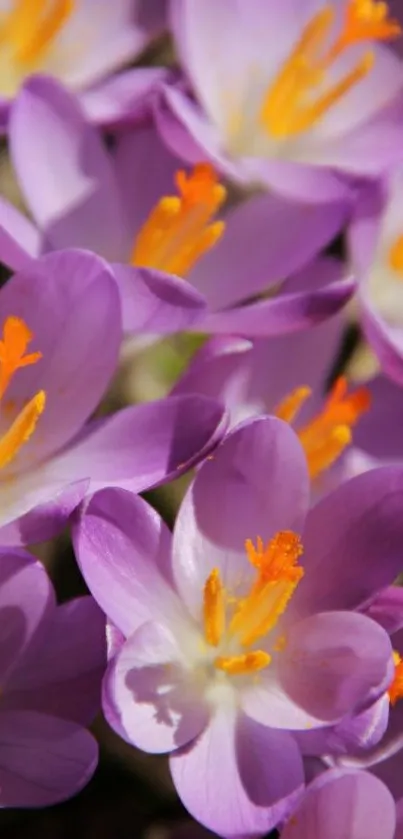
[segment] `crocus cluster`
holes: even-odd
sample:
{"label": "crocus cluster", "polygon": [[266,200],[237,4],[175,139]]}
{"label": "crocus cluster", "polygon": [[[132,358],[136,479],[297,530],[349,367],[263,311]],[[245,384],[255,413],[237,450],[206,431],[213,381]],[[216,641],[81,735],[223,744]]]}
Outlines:
{"label": "crocus cluster", "polygon": [[[88,728],[99,712],[112,730],[135,749],[167,756],[173,785],[193,823],[189,835],[205,835],[206,829],[225,839],[259,839],[275,828],[283,839],[401,839],[403,835],[403,589],[398,586],[403,567],[403,5],[372,0],[13,0],[0,4],[0,125],[12,188],[0,196],[0,464],[0,807],[43,807],[69,798],[87,784],[98,764],[98,742]],[[68,600],[48,574],[63,561],[58,539],[62,533],[89,593]],[[127,370],[135,381],[148,352],[150,389],[127,387]],[[185,836],[188,828],[177,825],[171,836]],[[173,349],[184,357],[170,365]]]}

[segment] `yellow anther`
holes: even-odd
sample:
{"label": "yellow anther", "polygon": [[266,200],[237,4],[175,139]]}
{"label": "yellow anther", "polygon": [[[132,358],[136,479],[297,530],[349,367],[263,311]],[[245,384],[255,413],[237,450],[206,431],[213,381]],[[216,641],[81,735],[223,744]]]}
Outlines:
{"label": "yellow anther", "polygon": [[55,38],[65,25],[74,10],[75,0],[14,0],[12,9],[5,17],[0,25],[0,39],[9,44],[15,61],[20,64],[29,66],[34,65],[41,59]]}
{"label": "yellow anther", "polygon": [[305,386],[300,386],[287,395],[274,410],[274,415],[285,422],[290,423],[293,421],[301,409],[306,400],[310,397],[312,392],[310,387]]}
{"label": "yellow anther", "polygon": [[388,257],[389,265],[393,270],[400,274],[403,274],[403,234],[399,235],[393,243],[389,251]]}
{"label": "yellow anther", "polygon": [[400,656],[398,652],[394,651],[393,656],[395,667],[395,671],[393,680],[390,686],[389,685],[388,693],[391,705],[395,705],[397,701],[403,697],[403,661]]}
{"label": "yellow anther", "polygon": [[25,355],[28,344],[32,341],[32,334],[23,320],[14,316],[9,316],[4,323],[3,332],[3,337],[0,341],[0,399],[2,398],[15,372],[20,368],[34,364],[43,356],[40,352],[36,352]]}
{"label": "yellow anther", "polygon": [[8,465],[16,456],[21,448],[31,437],[36,427],[39,418],[45,408],[46,396],[44,391],[39,391],[22,410],[16,418],[8,431],[3,436],[0,440],[0,470]]}
{"label": "yellow anther", "polygon": [[163,197],[152,211],[136,238],[131,257],[131,263],[138,266],[152,268],[183,277],[188,273],[201,256],[213,247],[223,234],[225,224],[221,221],[211,221],[226,198],[226,190],[218,181],[213,167],[208,164],[198,164],[188,176],[183,170],[176,173],[176,184],[179,195]]}
{"label": "yellow anther", "polygon": [[271,656],[267,653],[259,650],[235,656],[231,656],[225,657],[221,656],[216,658],[214,663],[216,668],[225,672],[230,675],[241,675],[256,672],[268,666],[271,660]]}
{"label": "yellow anther", "polygon": [[204,616],[204,632],[207,643],[217,647],[225,630],[225,595],[218,568],[212,570],[206,582],[204,588],[203,614]]}
{"label": "yellow anther", "polygon": [[337,103],[370,72],[374,62],[374,53],[370,51],[365,53],[352,70],[327,90],[324,86],[334,63],[348,47],[357,42],[390,39],[400,34],[401,29],[398,23],[388,17],[387,3],[377,3],[370,0],[349,0],[346,11],[342,31],[331,44],[327,46],[335,21],[335,8],[329,2],[308,22],[297,43],[266,94],[260,113],[261,123],[273,137],[280,140],[296,136],[310,129]]}

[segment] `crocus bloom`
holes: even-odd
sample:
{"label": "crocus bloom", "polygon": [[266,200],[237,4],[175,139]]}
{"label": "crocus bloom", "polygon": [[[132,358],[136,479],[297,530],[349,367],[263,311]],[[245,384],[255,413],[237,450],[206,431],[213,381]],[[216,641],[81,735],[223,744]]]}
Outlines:
{"label": "crocus bloom", "polygon": [[363,329],[386,374],[402,385],[403,382],[403,230],[401,211],[403,200],[403,167],[398,167],[390,176],[379,183],[372,185],[361,190],[350,229],[350,250],[351,262],[359,280],[359,296],[361,303]]}
{"label": "crocus bloom", "polygon": [[383,43],[400,35],[400,26],[389,14],[387,4],[369,0],[286,0],[276,3],[259,0],[235,4],[229,0],[209,0],[199,3],[192,0],[176,0],[171,4],[172,24],[181,61],[194,89],[200,107],[175,87],[167,87],[164,105],[157,108],[159,127],[167,142],[189,162],[205,157],[210,158],[232,177],[242,181],[265,182],[283,191],[317,197],[335,188],[335,178],[331,171],[376,175],[394,160],[401,159],[402,93],[403,76],[400,58]]}
{"label": "crocus bloom", "polygon": [[142,499],[115,488],[98,493],[86,504],[74,532],[76,554],[88,586],[120,636],[104,682],[103,707],[110,724],[124,739],[149,752],[171,752],[171,772],[178,792],[191,815],[222,836],[261,835],[283,819],[303,783],[301,758],[293,732],[338,721],[381,696],[393,678],[392,648],[386,630],[365,615],[352,611],[393,580],[401,563],[403,471],[386,467],[351,480],[326,498],[307,514],[309,483],[304,453],[292,428],[277,418],[258,418],[236,428],[201,466],[178,514],[173,539],[162,520]]}
{"label": "crocus bloom", "polygon": [[[2,0],[0,7],[1,20],[0,77],[0,125],[3,129],[7,123],[10,100],[14,97],[25,78],[36,72],[46,72],[73,88],[86,94],[84,100],[90,114],[94,109],[97,120],[108,119],[110,110],[109,100],[115,89],[118,103],[121,98],[122,77],[108,78],[138,54],[152,37],[164,26],[165,0],[118,0],[112,4],[107,0],[8,0]],[[136,79],[136,70],[128,73],[134,87],[132,100],[137,86],[144,96],[144,88],[152,86],[161,75],[161,70],[139,70],[140,78]]]}
{"label": "crocus bloom", "polygon": [[97,406],[116,369],[122,334],[119,298],[115,281],[106,263],[85,251],[61,251],[30,262],[26,269],[14,276],[0,291],[0,469],[1,525],[0,544],[36,542],[47,538],[62,527],[68,515],[89,488],[123,483],[138,491],[178,475],[213,446],[223,433],[223,409],[215,402],[199,397],[182,397],[124,409],[111,417],[84,424]]}
{"label": "crocus bloom", "polygon": [[57,607],[52,587],[43,566],[24,551],[2,551],[0,557],[0,604],[1,626],[0,675],[1,690],[0,697],[0,807],[45,806],[67,798],[80,790],[90,778],[97,764],[98,750],[96,741],[83,727],[91,722],[100,705],[100,689],[106,654],[104,618],[91,597],[80,598]]}
{"label": "crocus bloom", "polygon": [[[322,282],[320,267],[314,261],[304,277],[295,276],[291,286],[284,284],[277,298],[256,300],[256,296],[269,289],[277,289],[281,281],[311,261],[342,226],[349,205],[344,199],[324,201],[320,207],[309,202],[294,203],[274,196],[254,196],[226,215],[225,222],[216,216],[227,195],[211,165],[201,164],[188,174],[181,170],[178,161],[165,149],[151,125],[118,138],[114,159],[107,153],[96,131],[86,121],[76,101],[52,80],[37,77],[26,84],[14,105],[10,126],[10,148],[16,171],[25,197],[37,225],[37,230],[7,204],[0,204],[0,257],[16,270],[23,260],[45,250],[76,246],[87,247],[110,261],[122,293],[124,329],[139,331],[139,298],[155,300],[148,330],[158,333],[189,327],[215,332],[269,334],[303,328],[327,317],[345,303],[355,288],[339,268]],[[35,157],[27,153],[27,136],[35,147]],[[170,317],[162,317],[170,302]],[[188,278],[187,284],[177,278]]]}

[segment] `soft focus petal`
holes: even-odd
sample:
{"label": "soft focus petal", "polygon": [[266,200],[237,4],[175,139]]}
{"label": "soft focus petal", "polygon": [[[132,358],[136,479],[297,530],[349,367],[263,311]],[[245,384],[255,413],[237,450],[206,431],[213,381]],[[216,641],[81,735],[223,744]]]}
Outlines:
{"label": "soft focus petal", "polygon": [[[125,254],[129,235],[111,162],[98,132],[87,123],[78,103],[59,83],[49,77],[33,77],[28,80],[20,92],[13,107],[10,122],[10,147],[14,165],[26,200],[50,247],[54,248],[85,247],[111,259],[120,260]],[[35,155],[29,154],[31,143],[35,149]]]}
{"label": "soft focus petal", "polygon": [[107,79],[100,84],[81,93],[80,98],[81,104],[89,121],[94,124],[116,130],[145,118],[150,110],[154,96],[157,92],[160,84],[166,80],[169,72],[165,67],[134,67],[119,73]]}
{"label": "soft focus petal", "polygon": [[191,613],[197,614],[201,605],[201,596],[206,578],[213,568],[219,567],[224,584],[231,590],[250,569],[245,553],[244,542],[249,538],[255,541],[260,535],[266,543],[277,531],[286,529],[298,532],[302,529],[309,493],[309,488],[305,456],[296,436],[289,426],[276,418],[260,418],[244,424],[230,433],[212,456],[201,467],[181,506],[174,530],[173,568],[176,584]]}
{"label": "soft focus petal", "polygon": [[95,740],[90,733],[70,722],[34,712],[20,711],[5,711],[0,713],[0,802],[2,807],[42,807],[62,801],[76,794],[90,779],[96,767],[98,759],[98,748]]}
{"label": "soft focus petal", "polygon": [[309,786],[304,796],[281,833],[281,839],[348,839],[394,839],[396,818],[393,798],[385,785],[368,772],[350,772],[338,769],[332,769],[321,775]]}
{"label": "soft focus petal", "polygon": [[289,608],[294,612],[306,614],[316,611],[358,608],[393,581],[401,570],[402,564],[403,522],[401,513],[403,500],[403,470],[397,467],[381,467],[352,479],[329,494],[317,504],[309,514],[302,538],[304,549],[303,561],[306,567],[306,574],[293,598]]}
{"label": "soft focus petal", "polygon": [[184,662],[177,642],[169,629],[158,624],[149,622],[142,625],[128,640],[110,665],[105,679],[103,695],[103,707],[106,718],[123,738],[144,751],[155,753],[167,752],[184,745],[202,733],[209,720],[210,710],[196,679],[192,680]]}
{"label": "soft focus petal", "polygon": [[52,538],[60,533],[66,525],[71,514],[84,498],[89,484],[87,480],[71,483],[66,486],[66,481],[56,481],[47,474],[46,467],[40,467],[13,479],[11,492],[8,482],[0,482],[0,546],[14,546],[32,544],[37,544]]}
{"label": "soft focus petal", "polygon": [[29,258],[38,256],[41,250],[42,243],[40,233],[32,223],[15,207],[3,198],[0,198],[0,261],[13,270],[16,271],[23,269],[31,259]]}
{"label": "soft focus petal", "polygon": [[297,704],[316,717],[328,722],[337,721],[369,700],[376,699],[386,689],[393,677],[392,649],[388,635],[378,624],[362,615],[348,612],[326,612],[309,617],[291,627],[287,632],[287,644],[278,661],[279,678],[283,688]]}
{"label": "soft focus petal", "polygon": [[388,633],[392,635],[403,628],[403,588],[396,586],[389,586],[374,597],[375,598],[363,609],[364,613],[382,625]]}
{"label": "soft focus petal", "polygon": [[303,775],[301,758],[295,743],[288,733],[271,730],[235,712],[234,708],[224,706],[216,710],[208,727],[197,740],[171,756],[170,765],[174,784],[183,803],[194,818],[220,835],[234,837],[259,836],[271,830],[290,810],[294,797],[300,792],[303,782]]}
{"label": "soft focus petal", "polygon": [[46,638],[27,652],[13,672],[2,695],[1,709],[38,711],[84,724],[90,723],[100,707],[101,697],[101,683],[106,665],[105,617],[92,598],[87,596],[72,600],[56,608],[48,622]]}

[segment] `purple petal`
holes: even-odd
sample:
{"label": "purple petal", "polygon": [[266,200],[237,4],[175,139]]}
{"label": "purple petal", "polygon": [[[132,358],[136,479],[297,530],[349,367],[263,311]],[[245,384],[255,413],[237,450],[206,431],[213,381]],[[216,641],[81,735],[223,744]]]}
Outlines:
{"label": "purple petal", "polygon": [[0,261],[16,272],[26,267],[32,257],[39,256],[42,246],[41,237],[39,232],[34,225],[11,204],[7,202],[4,198],[0,198]]}
{"label": "purple petal", "polygon": [[396,467],[382,467],[358,476],[339,487],[319,502],[308,515],[306,527],[302,537],[306,574],[293,598],[289,608],[299,614],[308,614],[316,611],[358,608],[380,591],[392,583],[401,569],[402,561],[403,522],[401,513],[403,501],[403,470]]}
{"label": "purple petal", "polygon": [[395,806],[392,796],[385,785],[369,773],[332,769],[319,776],[308,788],[302,800],[283,829],[281,835],[282,839],[321,839],[325,836],[334,839],[393,839],[395,835]]}
{"label": "purple petal", "polygon": [[178,477],[209,454],[221,440],[226,428],[226,417],[223,407],[216,401],[197,395],[185,395],[160,400],[126,408],[104,420],[90,423],[80,436],[59,457],[55,457],[48,470],[55,480],[73,482],[89,477],[92,492],[105,486],[118,485],[137,492],[153,487]]}
{"label": "purple petal", "polygon": [[[272,193],[252,197],[230,212],[226,218],[226,227],[222,239],[197,264],[190,274],[190,280],[206,297],[212,310],[216,310],[232,306],[261,292],[278,282],[280,278],[288,277],[314,258],[323,246],[333,239],[342,225],[346,215],[346,206],[343,202],[325,204],[291,201]],[[292,246],[290,240],[290,231],[292,231]]]}
{"label": "purple petal", "polygon": [[367,709],[357,714],[345,717],[336,725],[302,731],[296,731],[294,735],[303,755],[320,756],[325,754],[338,755],[346,755],[362,754],[365,759],[368,751],[377,745],[387,730],[389,718],[389,710],[390,704],[388,695],[385,693]]}
{"label": "purple petal", "polygon": [[285,650],[279,655],[278,668],[280,682],[293,701],[317,718],[329,722],[337,721],[347,714],[352,713],[365,703],[376,699],[388,686],[393,676],[392,650],[387,633],[377,624],[361,614],[346,612],[327,612],[309,617],[293,625],[287,632],[287,642]]}
{"label": "purple petal", "polygon": [[0,765],[0,801],[2,807],[34,807],[45,806],[62,801],[74,795],[90,780],[98,761],[98,748],[95,739],[86,731],[73,723],[42,714],[24,711],[0,711],[0,740],[1,744]]}
{"label": "purple petal", "polygon": [[156,623],[149,622],[142,625],[127,641],[110,665],[105,679],[103,695],[103,708],[107,720],[124,739],[143,750],[154,753],[168,752],[186,744],[202,733],[209,720],[210,709],[200,690],[197,679],[192,680],[188,670],[184,666],[177,642],[169,629]]}
{"label": "purple petal", "polygon": [[171,535],[163,521],[155,511],[142,499],[124,490],[110,489],[98,493],[91,498],[73,529],[73,538],[77,559],[84,577],[95,599],[113,623],[127,638],[143,623],[150,620],[169,620],[173,612],[182,611],[182,607],[169,584]]}
{"label": "purple petal", "polygon": [[0,324],[10,315],[22,318],[33,333],[32,351],[40,350],[43,356],[37,363],[18,371],[8,388],[6,402],[13,406],[3,417],[3,423],[8,428],[14,416],[37,391],[45,389],[47,398],[45,410],[39,421],[37,431],[13,461],[12,468],[13,474],[50,454],[62,446],[75,434],[97,405],[116,367],[121,338],[120,305],[115,282],[104,261],[84,251],[61,251],[40,258],[32,263],[2,288],[0,296]]}
{"label": "purple petal", "polygon": [[362,298],[363,307],[362,324],[367,339],[377,356],[384,372],[400,385],[403,383],[403,330],[399,327],[389,325],[383,317],[379,315],[368,298]]}
{"label": "purple petal", "polygon": [[80,481],[67,486],[62,482],[50,479],[45,470],[41,468],[15,478],[13,482],[13,492],[10,494],[10,486],[6,481],[0,487],[0,526],[0,546],[32,545],[48,540],[59,534],[66,525],[71,514],[84,498],[89,484],[87,480]]}
{"label": "purple petal", "polygon": [[215,712],[210,724],[197,740],[171,756],[170,764],[173,780],[179,796],[187,809],[197,820],[220,835],[234,837],[259,836],[271,830],[289,811],[295,798],[300,792],[303,782],[302,762],[299,752],[291,736],[285,732],[274,731],[250,720],[242,714],[237,715],[234,708],[224,706]]}
{"label": "purple petal", "polygon": [[45,630],[46,618],[51,615],[55,604],[52,586],[43,566],[27,553],[22,551],[10,551],[2,550],[0,557],[0,676],[4,691],[6,682],[14,668],[18,667],[19,660],[32,642],[35,637],[42,637]]}
{"label": "purple petal", "polygon": [[231,336],[218,336],[210,339],[202,347],[192,358],[183,375],[179,378],[171,392],[172,395],[191,393],[197,393],[218,399],[223,402],[228,410],[234,409],[234,414],[246,397],[247,382],[250,375],[249,369],[250,365],[249,359],[252,353],[253,347],[252,343],[244,339]]}
{"label": "purple petal", "polygon": [[130,333],[153,333],[158,335],[171,334],[198,325],[198,329],[203,328],[203,320],[207,310],[205,298],[181,278],[158,271],[126,265],[113,264],[112,267],[121,298],[123,325],[124,331]]}
{"label": "purple petal", "polygon": [[363,415],[354,432],[354,441],[357,446],[372,456],[380,459],[403,460],[403,444],[401,418],[403,410],[403,391],[402,386],[393,382],[384,376],[380,375],[365,383],[371,395],[371,409]]}
{"label": "purple petal", "polygon": [[105,617],[90,596],[75,599],[56,608],[47,624],[47,638],[28,651],[13,671],[1,697],[1,709],[37,711],[83,724],[89,724],[99,709],[101,700],[101,684],[106,665]]}
{"label": "purple petal", "polygon": [[161,83],[167,80],[169,72],[165,67],[136,67],[116,74],[108,78],[100,84],[81,93],[80,98],[81,103],[87,117],[91,123],[110,129],[117,130],[147,118],[152,104],[153,97],[157,92]]}
{"label": "purple petal", "polygon": [[265,542],[281,529],[300,531],[303,524],[309,493],[309,488],[305,456],[295,434],[288,425],[277,419],[266,417],[248,422],[231,432],[214,454],[201,467],[180,508],[174,532],[173,568],[176,584],[191,613],[196,615],[200,609],[202,592],[207,577],[214,567],[219,567],[226,587],[231,591],[250,570],[244,547],[247,538],[254,540],[260,535]]}
{"label": "purple petal", "polygon": [[[12,159],[29,208],[52,248],[83,247],[101,254],[110,259],[118,260],[126,254],[128,232],[111,162],[98,132],[87,123],[78,103],[61,85],[51,77],[30,77],[18,95],[11,113],[9,134]],[[35,147],[35,160],[28,152],[30,143]]]}
{"label": "purple petal", "polygon": [[388,586],[388,587],[375,596],[375,597],[362,611],[382,626],[391,635],[403,628],[403,588],[396,586]]}

